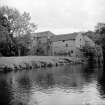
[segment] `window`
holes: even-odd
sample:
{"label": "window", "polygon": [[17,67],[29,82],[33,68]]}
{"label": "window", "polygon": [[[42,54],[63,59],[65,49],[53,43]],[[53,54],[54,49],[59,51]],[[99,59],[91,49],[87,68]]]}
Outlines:
{"label": "window", "polygon": [[66,42],[66,47],[68,47],[68,44]]}
{"label": "window", "polygon": [[73,54],[73,50],[71,50],[71,54]]}

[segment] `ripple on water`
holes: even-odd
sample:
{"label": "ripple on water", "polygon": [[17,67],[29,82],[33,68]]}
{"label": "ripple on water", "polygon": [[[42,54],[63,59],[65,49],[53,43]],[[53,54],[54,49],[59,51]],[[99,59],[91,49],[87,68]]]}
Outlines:
{"label": "ripple on water", "polygon": [[93,68],[91,68],[87,66],[81,65],[67,65],[69,66],[56,67],[48,69],[44,69],[29,71],[14,72],[6,74],[0,74],[0,96],[2,100],[2,101],[0,99],[0,105],[2,104],[3,105],[105,105],[105,98],[104,100],[105,92],[105,82],[104,75],[100,76],[97,75],[102,74],[97,72],[100,69],[98,68],[91,67]]}

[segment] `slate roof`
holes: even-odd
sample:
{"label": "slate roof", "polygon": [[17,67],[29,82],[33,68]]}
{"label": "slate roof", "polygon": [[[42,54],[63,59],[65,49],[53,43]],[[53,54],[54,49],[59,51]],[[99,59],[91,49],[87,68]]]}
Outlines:
{"label": "slate roof", "polygon": [[49,31],[43,31],[45,32],[40,32],[36,33],[36,37],[50,37],[56,35]]}
{"label": "slate roof", "polygon": [[50,38],[52,42],[62,41],[65,40],[63,41],[71,40],[75,40],[75,39],[78,34],[79,33],[71,33],[69,34],[63,34],[59,35],[51,36],[51,38]]}
{"label": "slate roof", "polygon": [[75,39],[78,34],[78,33],[75,32],[75,33],[64,34],[56,35],[49,31],[46,31],[42,32],[34,33],[34,37],[50,37],[50,40],[53,42],[61,41],[66,40],[75,40]]}

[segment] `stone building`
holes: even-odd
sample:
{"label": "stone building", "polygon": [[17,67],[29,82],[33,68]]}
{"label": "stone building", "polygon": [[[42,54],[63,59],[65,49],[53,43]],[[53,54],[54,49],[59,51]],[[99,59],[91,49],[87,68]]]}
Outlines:
{"label": "stone building", "polygon": [[47,55],[51,55],[52,50],[51,49],[50,39],[52,35],[53,36],[56,35],[49,31],[43,31],[45,32],[40,32],[36,33],[33,35],[33,39],[32,48],[35,48],[34,53],[35,51],[35,55],[43,55],[43,56]]}
{"label": "stone building", "polygon": [[74,33],[70,34],[66,34],[53,36],[51,38],[52,46],[51,44],[52,47],[53,55],[57,56],[55,55],[73,56],[71,57],[78,56],[82,56],[82,54],[81,49],[88,44],[90,46],[91,46],[95,45],[93,41],[91,39],[84,35],[81,34],[83,33]]}
{"label": "stone building", "polygon": [[35,46],[37,55],[46,55],[61,56],[69,56],[73,57],[78,56],[76,57],[83,56],[82,51],[81,53],[81,49],[85,46],[95,47],[95,43],[88,37],[87,36],[82,34],[83,33],[74,33],[66,34],[56,35],[49,31],[44,31],[46,32],[42,32],[36,33],[36,37],[34,37],[35,39],[34,38],[34,43],[33,45]]}

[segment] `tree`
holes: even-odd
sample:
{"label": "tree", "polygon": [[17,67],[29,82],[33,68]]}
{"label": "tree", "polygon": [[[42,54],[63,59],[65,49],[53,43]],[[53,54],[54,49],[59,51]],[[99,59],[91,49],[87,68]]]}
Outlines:
{"label": "tree", "polygon": [[95,28],[96,33],[101,34],[105,34],[105,23],[98,23]]}
{"label": "tree", "polygon": [[6,56],[13,56],[14,54],[14,44],[12,40],[12,38],[10,32],[10,24],[7,18],[0,12],[0,51],[1,55]]}
{"label": "tree", "polygon": [[36,30],[36,25],[35,24],[31,22],[31,17],[29,13],[25,12],[22,14],[20,14],[18,10],[14,8],[10,8],[6,6],[5,7],[1,7],[0,9],[1,13],[7,17],[9,22],[10,22],[11,26],[11,33],[13,33],[13,35],[18,36],[24,35],[28,33],[26,32],[30,33]]}
{"label": "tree", "polygon": [[[22,51],[21,50],[25,48],[28,49],[28,46],[25,45],[27,45],[26,40],[31,40],[31,38],[28,38],[32,36],[30,34],[36,30],[36,26],[35,24],[31,22],[31,17],[29,13],[25,12],[22,14],[20,14],[18,10],[14,8],[10,8],[7,6],[3,7],[2,8],[1,6],[0,11],[3,15],[3,16],[7,17],[8,20],[10,24],[10,29],[9,31],[11,36],[14,40],[14,44],[15,43],[17,48],[15,48],[19,51],[17,51],[19,56],[20,54],[21,56]],[[25,41],[24,39],[25,37]]]}
{"label": "tree", "polygon": [[95,28],[95,33],[96,37],[95,35],[96,43],[97,43],[103,47],[105,46],[105,23],[98,23]]}
{"label": "tree", "polygon": [[32,43],[31,38],[31,37],[30,33],[26,33],[28,34],[18,37],[16,37],[15,40],[18,47],[18,55],[20,56],[27,55],[30,49],[31,45],[31,41]]}
{"label": "tree", "polygon": [[103,57],[105,61],[105,23],[98,23],[95,28],[95,33],[97,37],[94,39],[96,39],[96,43],[100,45],[102,47],[103,53]]}
{"label": "tree", "polygon": [[92,39],[95,43],[102,46],[102,48],[105,44],[105,23],[98,23],[95,27],[95,31],[90,31],[83,33]]}

